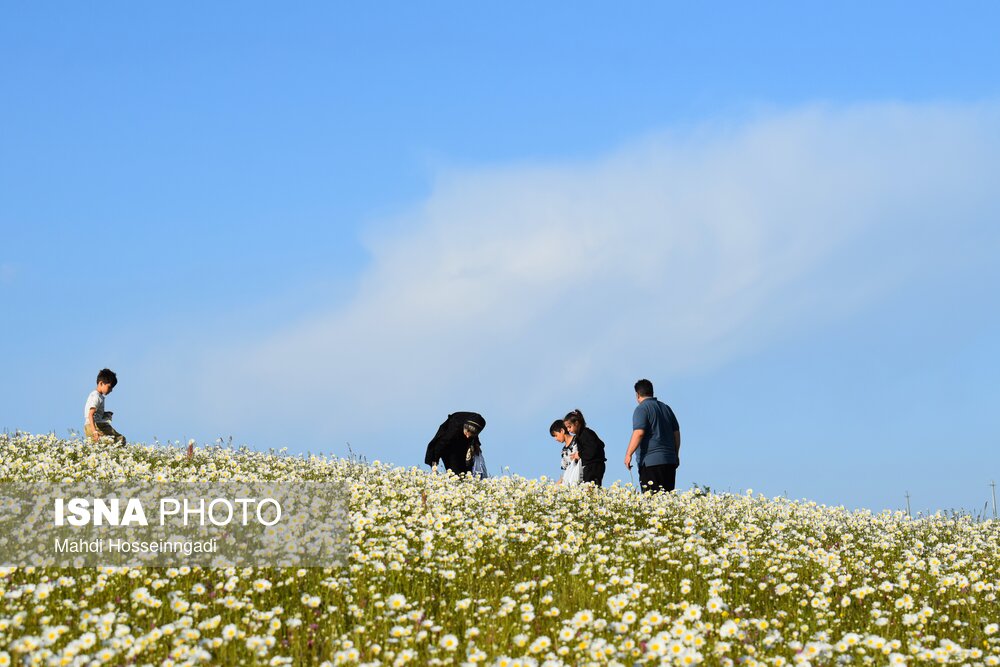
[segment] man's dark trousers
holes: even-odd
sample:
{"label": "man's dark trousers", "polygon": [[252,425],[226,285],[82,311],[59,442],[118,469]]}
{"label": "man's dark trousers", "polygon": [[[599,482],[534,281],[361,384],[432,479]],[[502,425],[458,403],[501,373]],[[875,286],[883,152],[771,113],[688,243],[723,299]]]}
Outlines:
{"label": "man's dark trousers", "polygon": [[641,488],[642,492],[666,492],[673,491],[675,487],[676,472],[678,467],[678,464],[661,464],[663,465],[643,466],[639,466],[639,473]]}

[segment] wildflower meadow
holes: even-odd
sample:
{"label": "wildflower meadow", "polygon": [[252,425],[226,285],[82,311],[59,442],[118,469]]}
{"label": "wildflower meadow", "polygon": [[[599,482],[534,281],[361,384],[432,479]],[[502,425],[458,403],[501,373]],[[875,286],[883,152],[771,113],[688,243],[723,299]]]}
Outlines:
{"label": "wildflower meadow", "polygon": [[350,550],[344,564],[325,568],[202,568],[183,565],[155,569],[0,567],[0,665],[192,665],[196,664],[419,665],[837,665],[1000,664],[1000,523],[935,515],[916,519],[899,512],[875,514],[763,496],[684,492],[643,498],[630,486],[564,488],[548,480],[505,476],[476,480],[353,460],[219,447],[117,446],[49,436],[0,435],[0,482],[103,480],[186,481],[339,481],[350,486]]}

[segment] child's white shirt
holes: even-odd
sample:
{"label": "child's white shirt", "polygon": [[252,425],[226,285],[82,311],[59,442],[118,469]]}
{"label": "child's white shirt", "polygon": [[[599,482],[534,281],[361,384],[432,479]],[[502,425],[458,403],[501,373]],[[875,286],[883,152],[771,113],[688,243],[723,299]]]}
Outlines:
{"label": "child's white shirt", "polygon": [[88,423],[91,409],[96,409],[94,417],[95,423],[104,423],[107,421],[105,417],[105,396],[95,389],[89,395],[85,405],[84,416],[84,424]]}

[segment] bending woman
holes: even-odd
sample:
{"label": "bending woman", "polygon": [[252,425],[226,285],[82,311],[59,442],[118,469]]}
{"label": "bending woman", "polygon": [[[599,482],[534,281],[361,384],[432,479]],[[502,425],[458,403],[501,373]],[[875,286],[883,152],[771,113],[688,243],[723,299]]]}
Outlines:
{"label": "bending woman", "polygon": [[573,441],[576,445],[583,468],[581,483],[591,482],[601,487],[606,468],[605,444],[593,430],[586,426],[586,422],[581,411],[577,409],[567,414],[564,420],[566,427],[574,436]]}

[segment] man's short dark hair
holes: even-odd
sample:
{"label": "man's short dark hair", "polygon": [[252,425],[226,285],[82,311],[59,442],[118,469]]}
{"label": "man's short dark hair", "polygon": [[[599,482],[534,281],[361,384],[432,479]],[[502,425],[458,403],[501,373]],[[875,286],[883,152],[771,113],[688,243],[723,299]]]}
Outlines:
{"label": "man's short dark hair", "polygon": [[647,379],[640,379],[635,383],[634,388],[637,395],[643,398],[649,398],[654,396],[654,390],[652,382]]}
{"label": "man's short dark hair", "polygon": [[554,436],[558,433],[566,430],[565,424],[564,420],[558,419],[551,424],[549,431],[550,435]]}
{"label": "man's short dark hair", "polygon": [[118,381],[115,373],[109,369],[105,368],[97,374],[97,384],[104,383],[109,384],[113,388],[115,387]]}

